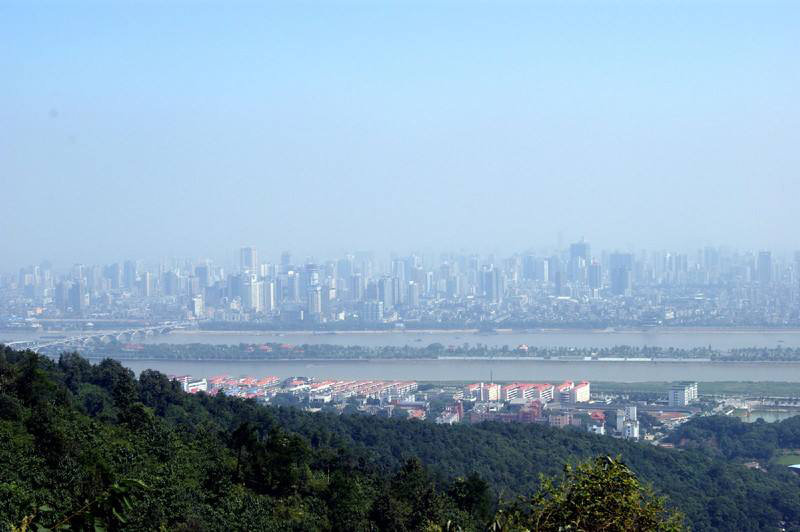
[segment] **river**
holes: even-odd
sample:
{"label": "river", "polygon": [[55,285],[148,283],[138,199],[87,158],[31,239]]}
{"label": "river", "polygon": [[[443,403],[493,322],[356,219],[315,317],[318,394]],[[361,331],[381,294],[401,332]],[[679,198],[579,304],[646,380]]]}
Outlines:
{"label": "river", "polygon": [[301,332],[267,333],[222,332],[179,330],[164,336],[147,338],[147,343],[192,343],[221,344],[256,343],[323,344],[377,346],[385,345],[398,346],[408,345],[420,347],[436,342],[448,346],[470,345],[507,346],[514,348],[522,344],[539,347],[595,347],[606,348],[622,345],[688,349],[708,346],[722,350],[743,347],[800,347],[800,330],[766,330],[650,329],[652,330],[599,331],[554,330],[489,334],[469,332],[417,332],[413,331],[318,333]]}
{"label": "river", "polygon": [[[285,361],[251,362],[163,361],[124,361],[137,372],[150,367],[169,374],[188,374],[199,377],[225,373],[235,376],[251,375],[302,376],[343,379],[472,380],[487,380],[492,376],[497,380],[559,381],[563,379],[629,382],[687,380],[708,381],[767,381],[800,382],[800,363],[639,362],[504,360],[374,360],[369,361]],[[800,330],[766,330],[650,329],[641,331],[575,331],[556,330],[504,333],[483,335],[472,332],[425,332],[409,331],[372,333],[366,332],[318,333],[261,333],[180,331],[136,341],[177,344],[197,343],[212,344],[266,343],[362,345],[423,346],[436,342],[446,345],[478,344],[515,347],[521,344],[543,347],[613,347],[619,345],[689,348],[707,346],[723,350],[739,347],[800,347]],[[29,340],[37,337],[37,333],[0,331],[0,341]]]}
{"label": "river", "polygon": [[[228,332],[177,330],[166,335],[150,337],[142,341],[148,343],[160,343],[183,344],[189,343],[220,344],[258,343],[323,344],[377,346],[385,345],[398,346],[408,345],[420,347],[436,342],[449,346],[472,345],[507,346],[514,348],[521,344],[539,347],[591,347],[608,348],[621,345],[639,346],[668,347],[687,349],[710,346],[716,349],[725,350],[742,347],[776,347],[780,346],[800,348],[800,329],[686,329],[652,328],[639,330],[545,330],[525,332],[507,332],[492,334],[482,334],[473,332],[423,331],[342,332],[334,333],[292,332]],[[42,334],[30,331],[6,331],[0,331],[0,343],[18,340],[35,340]],[[78,333],[66,332],[61,334],[68,336]]]}
{"label": "river", "polygon": [[188,374],[200,378],[224,373],[237,377],[274,375],[282,378],[293,376],[339,379],[487,381],[491,378],[502,381],[514,380],[559,382],[567,379],[576,380],[631,382],[690,380],[703,381],[769,381],[800,382],[800,363],[724,363],[702,362],[621,362],[585,361],[475,360],[434,359],[430,360],[304,361],[123,361],[125,365],[137,372],[150,368],[169,374],[177,375]]}

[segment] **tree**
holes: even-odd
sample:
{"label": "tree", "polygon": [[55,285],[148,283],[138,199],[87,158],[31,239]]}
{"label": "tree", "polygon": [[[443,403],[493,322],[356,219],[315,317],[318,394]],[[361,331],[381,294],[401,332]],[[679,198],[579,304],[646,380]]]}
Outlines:
{"label": "tree", "polygon": [[519,503],[498,513],[492,530],[505,532],[528,530],[539,532],[562,531],[655,532],[675,532],[683,530],[683,516],[666,508],[664,499],[656,498],[649,489],[643,487],[631,470],[618,459],[599,457],[573,468],[567,464],[562,481],[557,484],[551,479],[543,477],[540,489],[524,504]]}

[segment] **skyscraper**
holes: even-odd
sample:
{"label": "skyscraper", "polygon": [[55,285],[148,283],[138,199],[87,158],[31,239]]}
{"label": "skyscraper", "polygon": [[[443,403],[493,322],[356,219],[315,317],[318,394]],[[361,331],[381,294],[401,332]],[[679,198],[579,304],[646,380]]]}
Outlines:
{"label": "skyscraper", "polygon": [[772,274],[773,266],[771,252],[767,251],[762,251],[758,253],[757,272],[757,276],[758,282],[761,287],[765,287],[770,285],[772,281]]}
{"label": "skyscraper", "polygon": [[254,312],[260,312],[262,309],[262,298],[261,294],[263,282],[259,280],[257,275],[254,273],[249,273],[247,274],[243,274],[242,278],[241,295],[242,307],[246,310]]}
{"label": "skyscraper", "polygon": [[137,266],[135,261],[129,260],[125,262],[123,268],[123,278],[124,288],[131,290],[136,289],[137,279]]}
{"label": "skyscraper", "polygon": [[632,287],[633,255],[628,253],[612,253],[609,258],[609,268],[611,291],[613,295],[630,295]]}
{"label": "skyscraper", "polygon": [[244,272],[257,272],[258,264],[256,248],[249,246],[240,248],[240,269]]}
{"label": "skyscraper", "polygon": [[586,270],[590,257],[590,245],[582,240],[581,242],[571,244],[570,249],[570,258],[568,266],[568,280],[574,282],[586,282]]}
{"label": "skyscraper", "polygon": [[322,294],[320,284],[309,286],[307,294],[307,313],[311,319],[318,319],[322,312]]}
{"label": "skyscraper", "polygon": [[378,298],[383,304],[383,309],[387,310],[392,308],[396,303],[394,298],[395,292],[394,288],[393,277],[385,276],[378,281]]}

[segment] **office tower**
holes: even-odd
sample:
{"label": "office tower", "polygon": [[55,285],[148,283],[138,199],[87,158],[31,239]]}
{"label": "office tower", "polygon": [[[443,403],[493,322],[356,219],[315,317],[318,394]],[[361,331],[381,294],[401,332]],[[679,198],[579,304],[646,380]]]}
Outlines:
{"label": "office tower", "polygon": [[337,276],[342,279],[349,279],[354,272],[354,268],[355,256],[347,254],[344,258],[337,260]]}
{"label": "office tower", "polygon": [[[86,272],[84,264],[74,264],[72,268],[72,279],[77,280],[86,279]],[[36,273],[38,273],[38,269],[33,272],[33,279],[35,284],[37,276]]]}
{"label": "office tower", "polygon": [[69,291],[69,305],[74,313],[80,313],[84,311],[88,305],[87,296],[85,288],[85,281],[80,280],[72,283],[72,285]]}
{"label": "office tower", "polygon": [[414,281],[410,281],[407,285],[407,294],[405,302],[406,306],[413,308],[419,307],[420,303],[420,285]]}
{"label": "office tower", "polygon": [[176,272],[170,270],[163,273],[161,282],[162,288],[162,293],[167,296],[175,296],[179,295],[180,291],[180,280]]}
{"label": "office tower", "polygon": [[555,296],[559,297],[564,295],[563,286],[562,271],[558,270],[554,272],[553,278],[554,292]]}
{"label": "office tower", "polygon": [[129,260],[124,262],[123,269],[123,286],[125,289],[132,290],[136,289],[137,281],[137,264],[133,261]]}
{"label": "office tower", "polygon": [[305,266],[301,274],[301,287],[305,293],[308,289],[313,286],[321,285],[321,273],[318,265],[313,263],[307,263]]}
{"label": "office tower", "polygon": [[308,288],[307,299],[307,313],[312,319],[316,317],[317,319],[322,313],[322,292],[320,284],[316,284]]}
{"label": "office tower", "polygon": [[212,285],[211,278],[211,269],[209,264],[206,262],[202,263],[195,268],[195,275],[198,279],[200,287],[203,290],[208,287]]}
{"label": "office tower", "polygon": [[108,279],[110,284],[110,288],[114,290],[119,290],[122,286],[122,269],[118,263],[115,263],[105,267],[104,272],[104,276]]}
{"label": "office tower", "polygon": [[552,256],[546,259],[547,278],[542,280],[549,282],[551,282],[555,279],[556,273],[561,271],[561,260],[556,256]]}
{"label": "office tower", "polygon": [[248,246],[240,248],[240,270],[244,272],[250,272],[257,273],[258,263],[256,247]]}
{"label": "office tower", "polygon": [[392,277],[391,281],[392,283],[392,300],[395,306],[399,306],[404,304],[407,293],[405,285],[401,280],[396,277]]}
{"label": "office tower", "polygon": [[145,270],[140,277],[139,283],[140,287],[140,292],[139,292],[142,297],[148,298],[153,295],[153,281],[151,272]]}
{"label": "office tower", "polygon": [[262,310],[266,313],[271,313],[275,311],[276,307],[276,282],[269,280],[263,281],[262,300]]}
{"label": "office tower", "polygon": [[287,273],[291,268],[291,253],[288,251],[284,251],[281,255],[280,263],[281,267],[281,273]]}
{"label": "office tower", "polygon": [[532,281],[537,279],[537,258],[533,255],[526,255],[523,257],[522,276],[524,280]]}
{"label": "office tower", "polygon": [[362,320],[366,322],[370,322],[374,323],[383,321],[384,317],[384,311],[383,302],[379,301],[367,301],[362,304]]}
{"label": "office tower", "polygon": [[65,312],[69,304],[69,300],[70,284],[63,281],[61,281],[56,284],[55,293],[55,302],[56,306],[60,311]]}
{"label": "office tower", "polygon": [[757,272],[757,277],[759,285],[763,287],[769,286],[772,281],[773,264],[772,261],[771,252],[767,251],[762,251],[758,253]]}
{"label": "office tower", "polygon": [[191,300],[190,310],[195,318],[200,318],[204,317],[205,309],[203,296],[198,294],[194,296]]}
{"label": "office tower", "polygon": [[431,270],[424,273],[424,296],[430,296],[434,294],[434,274]]}
{"label": "office tower", "polygon": [[181,279],[185,280],[185,289],[180,293],[187,295],[191,297],[195,295],[203,292],[200,286],[200,282],[198,277],[191,275],[193,276],[184,277]]}
{"label": "office tower", "polygon": [[630,295],[632,288],[633,254],[625,253],[612,253],[609,258],[609,273],[610,277],[611,293],[615,295]]}
{"label": "office tower", "polygon": [[394,298],[395,292],[393,284],[393,277],[385,276],[378,280],[377,290],[378,288],[378,298],[383,304],[383,309],[387,310],[392,308],[395,304]]}
{"label": "office tower", "polygon": [[596,262],[592,262],[588,268],[588,285],[590,289],[599,289],[602,284],[602,269],[600,264]]}
{"label": "office tower", "polygon": [[794,255],[794,283],[793,283],[796,287],[800,287],[800,251],[796,251]]}
{"label": "office tower", "polygon": [[349,300],[353,302],[359,302],[363,300],[365,295],[365,281],[361,273],[355,273],[350,277],[348,294],[349,296]]}
{"label": "office tower", "polygon": [[590,245],[582,240],[580,242],[571,244],[570,249],[570,258],[568,266],[568,280],[574,282],[585,282],[586,268],[590,259]]}
{"label": "office tower", "polygon": [[444,286],[439,291],[443,291],[448,299],[455,299],[459,298],[462,293],[462,289],[461,280],[459,276],[451,276],[441,280],[444,282]]}
{"label": "office tower", "polygon": [[492,303],[498,303],[502,300],[504,293],[504,280],[500,271],[492,265],[482,268],[479,283],[479,288],[482,296]]}
{"label": "office tower", "polygon": [[300,282],[298,273],[290,270],[289,272],[278,276],[276,280],[276,298],[279,303],[299,303],[300,301],[299,293],[300,289]]}
{"label": "office tower", "polygon": [[260,312],[262,307],[262,295],[261,297],[262,282],[255,273],[242,274],[241,294],[240,295],[243,309],[254,312]]}

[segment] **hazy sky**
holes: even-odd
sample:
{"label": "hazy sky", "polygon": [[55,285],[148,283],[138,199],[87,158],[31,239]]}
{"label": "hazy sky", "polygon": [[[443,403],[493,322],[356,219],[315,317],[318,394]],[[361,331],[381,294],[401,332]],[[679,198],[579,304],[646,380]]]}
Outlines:
{"label": "hazy sky", "polygon": [[262,255],[277,257],[281,250],[322,255],[357,249],[510,251],[555,244],[560,231],[565,243],[584,235],[595,247],[693,248],[711,243],[779,250],[799,249],[797,205],[800,198],[800,2],[667,1],[615,2],[311,2],[307,3],[157,2],[0,2],[0,269],[49,258],[60,264],[142,258],[206,256],[230,260],[242,244],[255,244]]}

